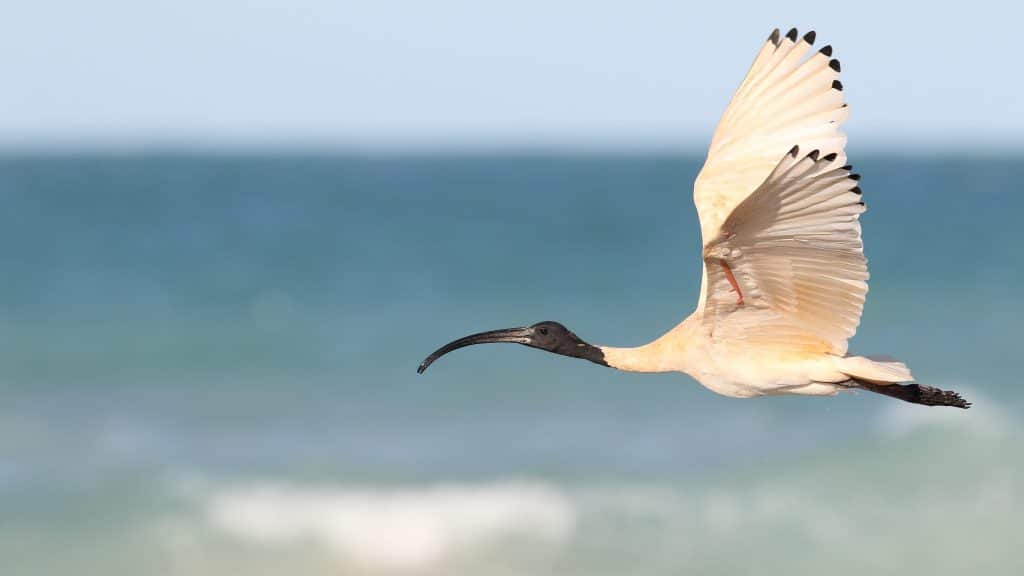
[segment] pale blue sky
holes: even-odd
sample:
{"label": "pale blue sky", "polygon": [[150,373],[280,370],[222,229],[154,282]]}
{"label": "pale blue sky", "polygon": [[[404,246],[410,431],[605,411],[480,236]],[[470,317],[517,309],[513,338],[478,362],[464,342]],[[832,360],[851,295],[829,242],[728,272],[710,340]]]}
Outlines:
{"label": "pale blue sky", "polygon": [[1024,146],[1023,67],[1019,61],[1022,9],[1011,3],[981,1],[911,5],[894,2],[701,2],[692,7],[683,2],[653,1],[618,2],[522,0],[503,2],[446,0],[402,1],[153,1],[121,0],[4,2],[0,27],[0,144],[159,143],[217,145],[274,144],[368,146],[538,145],[542,146],[705,145],[718,117],[763,40],[774,26],[818,30],[818,44],[831,43],[843,65],[843,79],[853,114],[848,127],[852,142],[895,148],[902,146],[1017,148]]}

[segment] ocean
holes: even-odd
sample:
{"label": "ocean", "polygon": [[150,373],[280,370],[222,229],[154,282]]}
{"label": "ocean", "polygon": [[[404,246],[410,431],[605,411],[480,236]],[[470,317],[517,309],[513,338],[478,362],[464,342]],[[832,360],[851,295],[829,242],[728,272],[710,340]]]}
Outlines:
{"label": "ocean", "polygon": [[966,574],[1024,574],[1024,460],[1020,363],[1024,273],[1019,221],[1024,205],[1024,157],[852,155],[869,209],[862,219],[872,278],[863,322],[850,351],[905,359],[921,382],[959,391],[975,405],[968,411],[912,405],[869,393],[739,400],[716,396],[683,375],[635,375],[515,346],[484,346],[455,352],[418,377],[416,365],[439,345],[471,332],[556,319],[593,343],[624,346],[644,343],[672,327],[694,308],[700,283],[699,234],[690,191],[702,157],[665,153],[316,154],[312,153],[6,153],[0,168],[0,574],[192,575],[349,574],[357,575]]}

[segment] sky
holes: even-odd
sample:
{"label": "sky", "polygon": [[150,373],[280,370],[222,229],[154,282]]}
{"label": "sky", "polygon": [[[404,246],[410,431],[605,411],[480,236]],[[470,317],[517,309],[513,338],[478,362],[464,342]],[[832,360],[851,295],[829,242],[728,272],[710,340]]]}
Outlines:
{"label": "sky", "polygon": [[892,149],[932,147],[1024,148],[1024,111],[1019,103],[1024,86],[1019,58],[1021,6],[985,0],[942,5],[889,2],[734,2],[526,0],[496,2],[449,0],[393,1],[93,0],[89,2],[2,0],[0,27],[0,144],[7,147],[63,145],[319,145],[365,147],[536,146],[703,146],[764,39],[774,27],[818,31],[817,45],[832,44],[843,67],[843,81],[853,115],[846,127],[852,142]]}

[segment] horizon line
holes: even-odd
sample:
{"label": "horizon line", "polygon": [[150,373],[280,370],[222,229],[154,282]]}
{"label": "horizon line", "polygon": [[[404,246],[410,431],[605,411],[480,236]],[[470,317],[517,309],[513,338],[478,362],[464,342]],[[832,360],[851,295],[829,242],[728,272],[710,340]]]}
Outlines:
{"label": "horizon line", "polygon": [[[19,141],[0,141],[0,156],[127,155],[252,155],[273,154],[292,155],[445,157],[452,156],[563,156],[612,155],[635,156],[651,155],[666,156],[706,156],[708,144],[679,139],[597,139],[593,140],[555,139],[542,141],[534,139],[445,139],[428,142],[418,139],[365,141],[322,139],[75,139]],[[902,157],[915,158],[956,155],[991,157],[1024,155],[1024,142],[980,141],[961,140],[954,144],[935,142],[909,144],[891,140],[868,139],[845,147],[849,153],[871,156],[897,154]]]}

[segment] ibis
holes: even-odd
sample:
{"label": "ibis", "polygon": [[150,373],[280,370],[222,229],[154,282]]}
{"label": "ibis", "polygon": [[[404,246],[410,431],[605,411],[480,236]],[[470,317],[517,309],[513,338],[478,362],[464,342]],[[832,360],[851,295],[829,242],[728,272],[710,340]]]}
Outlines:
{"label": "ibis", "polygon": [[957,393],[917,383],[905,363],[888,357],[849,354],[848,343],[860,323],[869,277],[858,218],[866,210],[858,175],[852,171],[845,153],[846,136],[840,128],[850,114],[839,77],[841,66],[828,45],[814,51],[815,32],[800,36],[795,28],[783,36],[777,29],[767,38],[719,121],[704,164],[695,181],[693,197],[700,221],[703,267],[700,294],[695,311],[668,332],[643,346],[624,348],[589,344],[559,322],[545,321],[528,326],[480,332],[450,342],[428,356],[417,369],[421,374],[441,356],[463,347],[487,343],[515,343],[625,371],[651,373],[676,372],[687,374],[710,390],[729,397],[744,398],[784,394],[828,396],[847,390],[864,390],[923,405],[967,408],[971,405]]}

